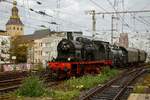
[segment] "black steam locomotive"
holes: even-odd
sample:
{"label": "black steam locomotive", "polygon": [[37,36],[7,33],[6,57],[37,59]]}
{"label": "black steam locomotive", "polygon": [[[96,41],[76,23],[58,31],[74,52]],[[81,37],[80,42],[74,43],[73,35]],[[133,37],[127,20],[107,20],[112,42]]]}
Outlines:
{"label": "black steam locomotive", "polygon": [[58,55],[55,61],[53,62],[49,62],[49,67],[53,73],[59,73],[61,76],[65,74],[65,76],[69,76],[87,73],[96,72],[100,71],[100,70],[103,65],[116,66],[126,65],[133,64],[141,63],[145,62],[146,58],[147,55],[145,51],[133,48],[127,48],[121,47],[114,45],[110,45],[109,42],[100,41],[87,39],[88,38],[79,37],[75,39],[77,40],[62,39],[59,43],[57,47]]}

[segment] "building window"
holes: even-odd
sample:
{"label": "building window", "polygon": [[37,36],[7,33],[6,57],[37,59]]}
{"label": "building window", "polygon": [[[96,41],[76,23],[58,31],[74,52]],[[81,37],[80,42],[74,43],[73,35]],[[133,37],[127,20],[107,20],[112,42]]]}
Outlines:
{"label": "building window", "polygon": [[39,43],[39,46],[42,46],[42,43]]}
{"label": "building window", "polygon": [[41,57],[42,55],[42,50],[41,52]]}
{"label": "building window", "polygon": [[37,59],[35,59],[35,63],[37,63]]}
{"label": "building window", "polygon": [[21,31],[24,29],[20,28]]}
{"label": "building window", "polygon": [[45,45],[47,46],[45,47],[50,47],[51,43],[49,42],[48,41]]}
{"label": "building window", "polygon": [[19,30],[19,27],[16,29]]}
{"label": "building window", "polygon": [[12,28],[15,30],[15,27]]}
{"label": "building window", "polygon": [[46,55],[50,54],[48,53],[50,52],[46,52]]}

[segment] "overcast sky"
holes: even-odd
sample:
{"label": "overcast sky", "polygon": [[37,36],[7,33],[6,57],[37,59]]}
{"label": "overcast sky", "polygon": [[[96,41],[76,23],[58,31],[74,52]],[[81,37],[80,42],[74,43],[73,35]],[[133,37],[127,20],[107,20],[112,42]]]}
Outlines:
{"label": "overcast sky", "polygon": [[[47,27],[45,28],[50,28],[52,30],[56,30],[56,25],[49,24],[48,22],[55,22],[59,24],[60,24],[60,30],[63,31],[83,31],[85,35],[91,35],[92,25],[91,26],[92,22],[91,16],[87,14],[87,11],[92,10],[96,10],[96,12],[99,12],[114,11],[114,8],[111,6],[114,5],[114,1],[118,2],[115,7],[116,11],[121,11],[123,10],[122,3],[123,0],[60,0],[60,9],[57,9],[57,0],[17,0],[18,3],[19,13],[23,22],[25,26],[25,35],[28,34],[33,34],[34,31],[40,29],[44,29],[44,28],[39,26],[43,25]],[[125,14],[125,19],[123,29],[124,27],[124,32],[130,33],[128,38],[135,38],[131,40],[134,43],[129,43],[136,46],[136,43],[139,42],[138,44],[143,45],[139,43],[145,39],[145,34],[148,34],[150,30],[150,13],[138,13],[140,14],[135,14],[136,20],[132,19],[134,18],[134,14]],[[104,40],[110,41],[111,19],[111,15],[96,15],[96,29],[97,37],[98,37]],[[124,0],[124,10],[146,10],[150,9],[150,0]],[[5,26],[11,14],[12,3],[3,2],[0,2],[0,28],[1,30],[5,30]],[[123,15],[118,15],[119,19],[114,21],[114,29],[117,29],[117,32],[114,32],[115,37],[117,37],[120,35],[118,34],[122,32],[122,18],[119,17]],[[52,16],[53,17],[44,16],[36,13],[29,10],[30,7],[36,11],[42,11]],[[59,11],[59,20],[57,14],[58,16],[57,11]],[[37,1],[41,2],[41,5],[38,4]],[[6,0],[9,1],[13,1],[11,0]]]}

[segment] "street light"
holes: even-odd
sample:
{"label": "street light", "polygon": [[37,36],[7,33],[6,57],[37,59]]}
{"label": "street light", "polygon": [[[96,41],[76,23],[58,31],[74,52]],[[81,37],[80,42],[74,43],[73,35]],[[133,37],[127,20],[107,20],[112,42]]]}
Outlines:
{"label": "street light", "polygon": [[16,56],[12,56],[13,63],[14,65],[13,66],[13,70],[16,70],[15,61],[16,60]]}

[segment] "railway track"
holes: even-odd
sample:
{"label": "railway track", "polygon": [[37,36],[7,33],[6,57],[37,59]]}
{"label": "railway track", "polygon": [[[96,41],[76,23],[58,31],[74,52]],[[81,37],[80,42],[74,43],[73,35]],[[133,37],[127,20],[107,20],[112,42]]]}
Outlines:
{"label": "railway track", "polygon": [[132,83],[140,76],[146,72],[147,72],[147,68],[136,68],[138,69],[134,69],[130,71],[128,70],[126,71],[116,78],[108,82],[104,85],[103,86],[99,86],[87,92],[87,93],[78,99],[82,100],[127,100],[128,95],[132,92],[133,88]]}
{"label": "railway track", "polygon": [[10,92],[15,90],[19,88],[22,84],[22,82],[25,78],[26,77],[31,75],[35,75],[39,76],[43,81],[43,79],[46,81],[44,81],[47,85],[47,87],[49,87],[59,84],[60,82],[55,81],[51,81],[50,77],[49,79],[50,76],[44,73],[39,73],[41,74],[35,73],[30,73],[16,72],[12,73],[14,72],[10,72],[8,73],[0,73],[0,95],[2,95],[2,94]]}
{"label": "railway track", "polygon": [[22,83],[22,80],[25,78],[21,77],[23,78],[17,78],[5,80],[0,81],[0,94],[6,93],[14,90],[20,87]]}
{"label": "railway track", "polygon": [[20,87],[21,84],[23,79],[24,79],[24,77],[28,76],[28,72],[26,71],[15,71],[13,72],[1,72],[0,75],[0,95],[4,93],[6,93],[14,90]]}
{"label": "railway track", "polygon": [[9,80],[16,78],[26,77],[29,73],[30,72],[24,71],[16,71],[12,72],[0,72],[0,81],[7,80],[8,80],[11,79]]}

